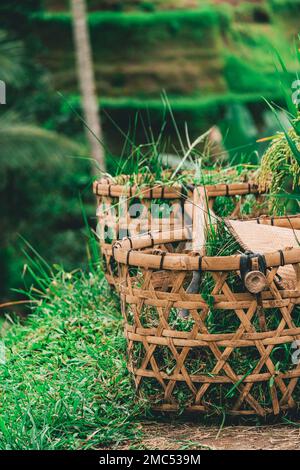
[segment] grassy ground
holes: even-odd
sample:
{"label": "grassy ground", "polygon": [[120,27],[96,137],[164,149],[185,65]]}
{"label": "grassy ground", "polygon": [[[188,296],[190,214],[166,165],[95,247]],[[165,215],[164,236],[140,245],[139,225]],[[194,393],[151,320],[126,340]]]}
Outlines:
{"label": "grassy ground", "polygon": [[0,449],[86,449],[136,439],[140,433],[137,419],[143,404],[135,405],[133,388],[127,372],[124,356],[125,342],[122,335],[119,311],[115,305],[102,278],[95,274],[86,276],[82,274],[68,275],[62,272],[57,272],[49,287],[41,280],[41,288],[46,292],[24,325],[16,322],[7,329],[9,321],[2,326],[2,335],[5,346],[6,360],[5,364],[0,366],[0,387],[1,393],[0,416]]}

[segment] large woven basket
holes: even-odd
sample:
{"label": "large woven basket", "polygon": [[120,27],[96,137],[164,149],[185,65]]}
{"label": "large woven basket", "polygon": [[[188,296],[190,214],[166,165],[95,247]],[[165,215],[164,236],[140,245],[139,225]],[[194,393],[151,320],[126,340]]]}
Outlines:
{"label": "large woven basket", "polygon": [[[264,242],[264,229],[271,230],[266,236],[269,241],[269,249],[263,252],[266,269],[266,288],[259,294],[251,294],[242,282],[240,270],[242,255],[207,257],[182,252],[183,245],[188,236],[187,229],[179,230],[171,235],[149,233],[114,243],[114,255],[120,267],[120,291],[126,338],[128,342],[128,364],[140,395],[148,398],[154,409],[165,411],[183,410],[205,412],[221,410],[233,415],[258,415],[277,414],[290,409],[297,409],[300,392],[300,364],[294,364],[293,349],[300,338],[300,318],[298,305],[300,304],[300,249],[293,235],[294,229],[267,226],[254,221],[246,222],[229,223],[230,229],[245,241],[244,245],[249,249],[253,241],[258,249],[259,241]],[[188,287],[193,273],[199,270],[206,281],[206,293],[188,293]],[[189,320],[183,320],[177,316],[181,308],[189,311]],[[283,227],[288,219],[274,218]],[[274,235],[277,241],[273,248],[270,236]],[[267,224],[273,219],[265,217],[260,220]],[[300,218],[294,218],[294,227],[299,224]],[[254,256],[252,267],[258,261]]]}
{"label": "large woven basket", "polygon": [[[147,232],[155,226],[158,231],[163,229],[165,223],[170,224],[161,216],[154,221],[151,208],[154,201],[173,207],[171,228],[186,226],[186,220],[182,215],[185,210],[186,204],[192,200],[193,185],[185,186],[179,185],[169,186],[157,185],[153,187],[145,186],[140,187],[127,184],[115,184],[112,180],[105,178],[94,183],[93,190],[97,198],[97,205],[98,231],[106,278],[111,286],[118,287],[118,275],[112,254],[112,243],[126,236],[130,236]],[[247,204],[246,200],[252,197],[255,201],[248,215],[258,215],[265,209],[264,191],[258,188],[257,184],[252,182],[237,182],[239,183],[209,185],[205,187],[209,207],[217,215],[225,215],[218,212],[218,205],[227,206],[226,216],[234,217],[242,217],[242,210]],[[136,202],[142,202],[143,209],[137,219],[131,210]],[[130,228],[130,225],[134,225],[134,235]],[[252,211],[255,206],[255,213]]]}

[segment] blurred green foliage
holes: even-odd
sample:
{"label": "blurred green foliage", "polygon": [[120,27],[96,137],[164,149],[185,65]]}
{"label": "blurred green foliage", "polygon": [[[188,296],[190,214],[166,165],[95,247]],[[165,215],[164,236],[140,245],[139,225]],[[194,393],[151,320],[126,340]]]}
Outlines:
{"label": "blurred green foliage", "polygon": [[[17,295],[10,290],[20,286],[26,260],[22,253],[23,244],[20,235],[26,239],[52,263],[61,263],[69,270],[81,266],[86,258],[84,237],[82,231],[84,225],[79,198],[80,194],[87,199],[86,211],[89,215],[94,214],[93,197],[90,193],[91,179],[90,161],[78,157],[87,154],[84,147],[56,132],[46,130],[45,122],[51,115],[51,108],[56,106],[57,98],[49,84],[48,75],[41,67],[36,64],[30,54],[33,38],[29,18],[35,1],[20,8],[19,2],[1,2],[0,13],[10,12],[3,19],[0,31],[0,78],[5,80],[7,91],[7,105],[1,107],[0,124],[0,212],[1,216],[0,263],[0,300]],[[16,19],[23,19],[20,29]]]}
{"label": "blurred green foliage", "polygon": [[[153,13],[135,12],[124,13],[108,12],[104,12],[100,11],[89,14],[88,20],[90,27],[98,27],[103,25],[107,25],[112,33],[112,27],[121,28],[125,29],[130,28],[130,32],[137,32],[131,29],[134,27],[138,29],[145,27],[160,28],[169,25],[174,27],[174,30],[188,24],[194,27],[199,33],[198,29],[204,27],[209,27],[215,24],[228,24],[229,16],[225,14],[226,9],[215,9],[208,6],[204,7],[199,10],[183,11],[177,10],[165,12],[161,11]],[[41,13],[32,13],[32,18],[40,21],[58,23],[63,23],[67,25],[71,25],[72,18],[70,12],[62,12],[58,13],[42,11]]]}
{"label": "blurred green foliage", "polygon": [[[296,13],[299,9],[300,1],[269,0],[258,5],[243,1],[236,8],[225,4],[215,5],[195,0],[157,0],[147,1],[91,0],[89,17],[98,92],[105,139],[108,149],[108,170],[114,174],[124,141],[118,127],[126,134],[132,128],[138,113],[141,124],[135,133],[137,143],[145,142],[144,126],[158,133],[161,128],[164,112],[160,94],[166,89],[178,127],[184,135],[186,122],[189,128],[190,137],[194,138],[216,123],[221,128],[231,161],[237,162],[246,159],[256,162],[258,146],[254,140],[276,131],[276,122],[268,117],[261,97],[280,103],[281,92],[272,52],[272,46],[279,50],[289,67],[293,68],[290,40],[298,28]],[[82,216],[79,201],[79,194],[83,196],[88,217],[93,217],[94,209],[90,186],[91,180],[90,162],[86,159],[72,158],[79,154],[87,157],[85,149],[71,150],[61,139],[54,148],[50,138],[45,146],[46,137],[36,132],[34,139],[29,127],[65,134],[75,144],[84,142],[83,127],[76,114],[81,112],[77,83],[71,19],[68,9],[69,3],[56,0],[30,0],[23,2],[2,0],[0,7],[0,30],[5,31],[9,41],[22,49],[22,54],[11,55],[11,78],[7,77],[9,104],[1,110],[0,144],[7,152],[2,151],[1,168],[0,203],[2,236],[0,244],[1,284],[1,297],[8,296],[8,288],[18,286],[24,262],[17,242],[19,233],[27,239],[51,262],[62,262],[68,270],[81,264],[85,256]],[[11,126],[5,142],[5,122],[9,123],[7,111],[15,113],[21,122]],[[176,142],[172,123],[167,123],[166,131],[170,136],[170,151]],[[33,140],[40,142],[40,146],[32,144]]]}
{"label": "blurred green foliage", "polygon": [[[87,162],[79,160],[69,160],[65,157],[64,161],[59,162],[55,158],[53,163],[47,165],[41,160],[28,168],[21,166],[0,173],[5,175],[5,179],[1,178],[0,199],[1,227],[2,235],[0,249],[0,259],[2,280],[0,295],[3,296],[9,293],[9,288],[20,286],[25,259],[21,252],[23,243],[19,236],[20,235],[30,242],[50,263],[60,263],[68,270],[82,266],[86,258],[85,243],[85,237],[83,233],[83,221],[79,197],[88,187],[88,194],[84,193],[83,197],[91,201],[90,190],[90,166]],[[93,204],[85,206],[89,216],[95,212]]]}
{"label": "blurred green foliage", "polygon": [[300,4],[299,0],[269,0],[269,3],[271,7],[275,10],[280,13],[283,13],[292,12],[292,13],[300,11]]}

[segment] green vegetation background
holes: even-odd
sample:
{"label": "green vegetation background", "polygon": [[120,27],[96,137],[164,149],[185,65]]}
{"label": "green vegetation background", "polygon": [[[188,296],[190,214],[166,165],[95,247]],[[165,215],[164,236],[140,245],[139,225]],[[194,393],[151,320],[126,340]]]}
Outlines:
{"label": "green vegetation background", "polygon": [[[257,157],[253,152],[259,150],[255,139],[271,133],[276,125],[267,112],[262,97],[280,100],[280,92],[271,47],[276,47],[283,56],[287,64],[293,68],[291,38],[297,29],[295,17],[300,10],[299,1],[265,1],[256,5],[242,1],[238,7],[186,0],[144,1],[97,0],[88,2],[90,10],[89,17],[96,74],[107,152],[108,170],[114,173],[124,140],[117,127],[126,133],[134,121],[137,113],[147,126],[150,121],[155,134],[160,129],[163,113],[161,90],[166,89],[179,128],[183,131],[185,121],[189,124],[191,139],[214,124],[218,124],[223,132],[226,148],[231,149],[230,158],[237,162],[245,158],[256,161]],[[74,52],[68,2],[31,0],[26,2],[10,2],[3,0],[0,7],[0,27],[8,37],[3,39],[4,48],[7,40],[18,42],[22,48],[19,81],[14,80],[13,70],[7,80],[7,105],[0,108],[3,131],[0,135],[1,155],[0,213],[1,217],[0,264],[0,299],[15,298],[16,294],[10,290],[21,285],[25,259],[21,252],[23,244],[19,235],[25,238],[52,263],[61,264],[68,270],[84,265],[86,257],[85,235],[80,201],[80,197],[90,220],[93,224],[94,201],[91,191],[92,177],[88,152],[84,145],[82,124],[75,112],[81,112],[74,61]],[[58,133],[69,138],[75,147],[57,139],[56,145],[44,136],[34,137],[20,124]],[[137,143],[145,141],[143,126],[139,126],[135,136]],[[2,74],[8,64],[4,61],[1,68]]]}

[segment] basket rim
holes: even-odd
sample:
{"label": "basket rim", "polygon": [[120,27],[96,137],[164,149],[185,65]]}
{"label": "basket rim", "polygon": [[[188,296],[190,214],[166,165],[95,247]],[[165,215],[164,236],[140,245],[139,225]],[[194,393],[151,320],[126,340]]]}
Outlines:
{"label": "basket rim", "polygon": [[[127,237],[114,243],[112,247],[112,255],[118,263],[135,267],[154,269],[177,271],[195,271],[199,270],[204,271],[217,272],[234,271],[239,270],[240,266],[241,254],[226,256],[201,256],[200,254],[191,252],[191,254],[179,253],[168,253],[162,252],[158,254],[140,252],[141,249],[153,248],[157,245],[174,242],[186,241],[190,240],[190,231],[191,227],[186,227],[170,232],[150,232],[132,237]],[[282,266],[282,256],[284,260],[284,265],[296,264],[300,263],[300,248],[287,247],[283,250],[278,250],[264,254],[266,263],[266,267],[278,267]],[[266,221],[272,217],[265,217]],[[247,219],[253,221],[258,219]]]}
{"label": "basket rim", "polygon": [[[190,196],[197,185],[187,184],[188,185],[175,184],[171,186],[160,184],[152,186],[147,185],[140,187],[136,184],[131,186],[128,184],[117,184],[108,179],[102,179],[93,183],[93,192],[96,196],[117,197],[140,197],[144,199],[185,199]],[[267,188],[262,188],[256,183],[248,181],[250,182],[223,183],[204,186],[207,196],[207,197],[228,196],[235,196],[251,194],[263,194],[267,193]]]}
{"label": "basket rim", "polygon": [[[233,218],[227,217],[222,220],[228,221],[233,220],[231,221],[248,222],[255,222],[260,225],[270,225],[276,227],[280,227],[294,229],[300,229],[300,213],[289,215],[272,215],[262,214],[256,217],[246,217],[248,216],[243,217]],[[220,217],[217,218],[220,219]]]}

